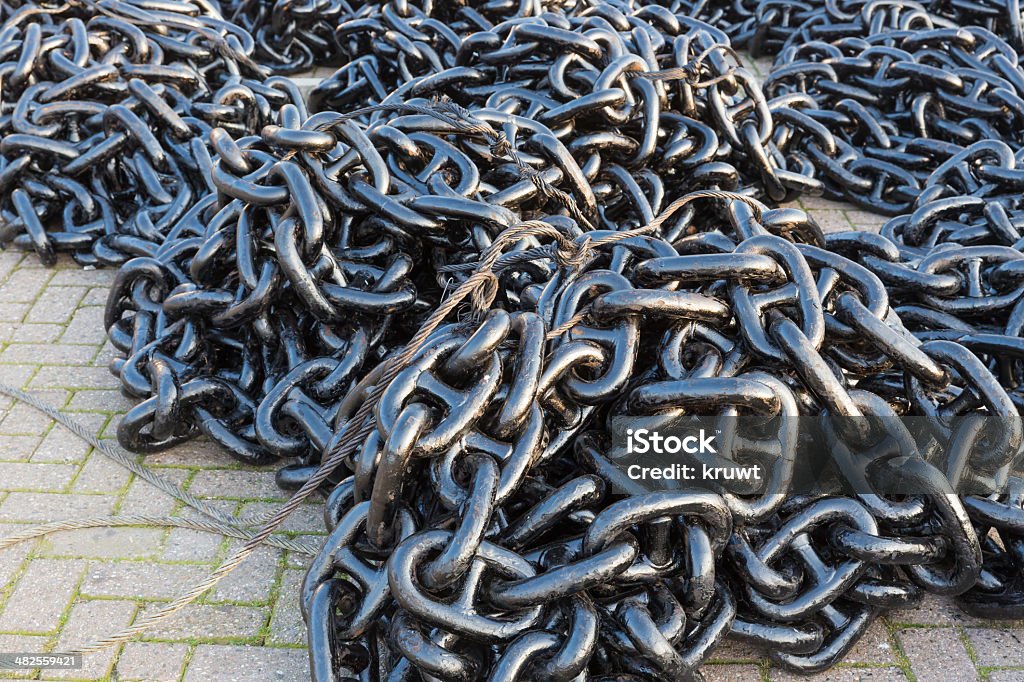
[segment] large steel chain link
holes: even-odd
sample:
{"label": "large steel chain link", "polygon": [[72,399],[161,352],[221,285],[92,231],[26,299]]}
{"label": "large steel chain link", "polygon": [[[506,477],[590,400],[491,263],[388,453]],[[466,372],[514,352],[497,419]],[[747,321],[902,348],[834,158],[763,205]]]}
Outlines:
{"label": "large steel chain link", "polygon": [[[251,465],[282,461],[281,486],[301,487],[350,433],[369,432],[325,487],[327,537],[300,594],[314,680],[559,680],[623,682],[700,679],[699,666],[727,636],[764,648],[778,666],[800,672],[822,671],[842,658],[881,612],[915,605],[924,592],[955,596],[970,613],[993,618],[1024,617],[1024,481],[1010,467],[1024,440],[1018,412],[1024,404],[1024,206],[1024,76],[1019,6],[1013,1],[816,0],[481,2],[229,2],[77,1],[68,5],[0,4],[0,244],[35,250],[49,264],[64,250],[86,265],[119,265],[104,321],[119,358],[111,368],[137,404],[118,425],[118,440],[131,451],[154,452],[202,435]],[[611,457],[615,420],[666,416],[819,417],[837,440],[836,467],[816,494],[790,494],[809,445],[791,431],[769,439],[759,428],[732,432],[720,456],[735,463],[763,463],[769,479],[758,493],[642,488]],[[824,233],[804,212],[778,205],[801,195],[823,194],[893,216],[880,233]],[[268,74],[339,65],[304,104],[292,81]],[[420,338],[421,324],[474,277],[483,284],[439,327]],[[921,417],[940,427],[927,450],[904,427],[876,428],[899,417]],[[777,57],[762,87],[734,50]],[[997,442],[978,426],[988,416],[1006,425]],[[912,481],[914,494],[893,494],[884,481]],[[868,469],[842,468],[859,457]]]}
{"label": "large steel chain link", "polygon": [[52,8],[26,4],[11,9],[0,30],[2,85],[0,107],[0,244],[32,249],[46,265],[54,263],[57,252],[71,252],[82,265],[117,265],[137,256],[150,256],[166,241],[180,239],[176,225],[212,187],[209,183],[210,153],[207,142],[212,130],[244,137],[275,121],[281,107],[290,103],[302,107],[300,92],[290,80],[269,77],[251,58],[254,46],[249,35],[202,4],[99,1],[95,3],[57,5]]}

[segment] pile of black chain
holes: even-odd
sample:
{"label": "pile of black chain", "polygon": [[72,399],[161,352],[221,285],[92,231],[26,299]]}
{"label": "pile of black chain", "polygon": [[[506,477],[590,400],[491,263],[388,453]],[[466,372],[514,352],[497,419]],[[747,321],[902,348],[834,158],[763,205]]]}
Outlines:
{"label": "pile of black chain", "polygon": [[[1004,473],[1021,445],[1019,419],[1024,283],[1017,217],[1020,70],[1014,50],[982,28],[956,29],[908,3],[876,3],[852,17],[803,6],[799,30],[750,29],[765,52],[790,40],[765,88],[772,117],[765,148],[773,173],[800,171],[833,195],[899,216],[879,235],[847,233],[823,237],[803,213],[762,209],[739,197],[673,218],[655,234],[589,248],[583,244],[614,232],[586,232],[574,254],[556,239],[546,249],[557,269],[547,282],[535,281],[538,259],[500,258],[499,281],[532,281],[514,300],[501,300],[483,322],[453,324],[433,334],[378,399],[373,434],[346,463],[353,475],[333,490],[325,518],[332,535],[307,576],[303,596],[315,679],[687,680],[726,635],[764,647],[781,667],[809,673],[838,662],[882,611],[914,605],[925,591],[957,596],[966,610],[986,617],[1019,618],[1024,604],[1024,486]],[[967,447],[977,495],[959,497],[964,458],[930,461],[897,433],[855,443],[878,454],[879,476],[898,471],[927,493],[904,498],[869,495],[786,498],[797,450],[796,443],[765,444],[750,434],[727,457],[744,463],[770,452],[768,494],[755,498],[685,492],[611,494],[631,484],[607,458],[612,417],[683,411],[697,414],[923,415],[944,419],[973,414],[995,416],[1017,426],[1003,449],[982,455]],[[749,172],[748,158],[725,132],[729,161],[746,171],[734,187],[774,200],[770,173]],[[470,87],[457,82],[442,89],[484,119],[510,97],[473,98]],[[796,17],[778,4],[760,3],[756,17]],[[345,417],[370,393],[372,375],[355,391]],[[552,69],[536,77],[527,93],[558,81]],[[527,100],[540,121],[552,104]],[[406,88],[431,94],[430,75]],[[681,196],[654,161],[670,199]],[[535,39],[515,57],[533,54],[544,43]],[[510,80],[520,62],[500,62]],[[689,190],[721,187],[687,180]],[[955,430],[946,446],[970,437]],[[600,226],[629,229],[645,221]],[[494,44],[516,49],[512,36]]]}
{"label": "pile of black chain", "polygon": [[[1024,403],[1024,167],[1024,74],[1017,2],[880,0],[588,1],[455,3],[236,2],[219,9],[209,4],[80,0],[70,5],[1,5],[0,244],[35,249],[45,263],[66,249],[84,264],[121,265],[106,308],[108,335],[125,357],[112,366],[126,392],[142,400],[118,426],[119,441],[134,452],[154,452],[203,434],[249,464],[286,460],[277,480],[289,489],[304,484],[352,433],[369,430],[325,485],[328,537],[302,588],[313,676],[319,680],[688,680],[725,636],[764,646],[778,665],[806,673],[838,662],[883,610],[914,605],[925,591],[956,596],[969,612],[990,618],[1024,617],[1024,481],[1006,474],[1024,439],[1017,414]],[[917,450],[909,433],[845,432],[851,450],[876,453],[871,486],[897,469],[923,493],[788,496],[800,448],[793,435],[770,442],[757,432],[735,434],[721,455],[771,472],[760,495],[640,489],[609,460],[612,419],[681,413],[833,418],[920,416],[969,426],[945,431],[947,460]],[[823,233],[803,211],[770,207],[807,194],[825,194],[894,216],[881,233]],[[339,63],[304,106],[292,81],[266,75]],[[971,416],[995,416],[1014,427],[996,448],[972,430]],[[417,334],[451,295],[475,282],[472,296],[429,335]],[[778,56],[762,88],[733,50]]]}
{"label": "pile of black chain", "polygon": [[[522,20],[513,34],[480,33],[461,66],[411,80],[407,97],[344,115],[326,111],[308,118],[294,106],[281,110],[281,124],[235,143],[220,132],[211,137],[216,158],[210,177],[215,190],[197,203],[175,228],[187,238],[121,268],[109,299],[106,322],[113,344],[128,356],[116,369],[128,393],[145,399],[119,425],[120,443],[133,451],[154,452],[204,432],[245,462],[265,463],[284,456],[303,459],[282,472],[279,481],[290,488],[313,472],[353,383],[412,335],[421,319],[467,272],[499,232],[523,220],[548,219],[572,236],[594,229],[620,230],[647,224],[674,199],[696,188],[755,191],[758,186],[786,197],[789,187],[807,187],[806,177],[777,167],[771,143],[771,114],[751,75],[723,48],[728,38],[707,26],[646,8],[627,17],[607,6],[603,16],[586,14],[571,27],[553,17]],[[502,279],[501,304],[516,307],[528,286],[551,277],[550,267],[530,264],[527,271]],[[635,76],[648,68],[639,55],[652,49],[659,70],[682,70],[683,81],[662,82]],[[683,234],[694,214],[692,206],[666,227],[667,234]],[[519,56],[513,69],[501,68],[486,44]],[[554,68],[562,76],[546,90],[545,75]],[[465,124],[465,107],[471,107],[474,125]]]}
{"label": "pile of black chain", "polygon": [[0,91],[0,245],[33,249],[44,263],[52,265],[59,251],[72,252],[79,264],[116,265],[136,256],[151,255],[166,242],[186,238],[177,223],[211,189],[208,137],[215,128],[242,137],[274,122],[282,105],[302,100],[296,85],[284,78],[270,78],[252,59],[252,37],[202,4],[104,1],[70,4],[3,6],[5,14],[0,34],[3,79]]}

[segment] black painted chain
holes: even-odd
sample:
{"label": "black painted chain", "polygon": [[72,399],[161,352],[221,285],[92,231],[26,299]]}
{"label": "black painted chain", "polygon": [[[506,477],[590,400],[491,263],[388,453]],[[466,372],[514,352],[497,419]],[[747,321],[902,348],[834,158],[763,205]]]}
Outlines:
{"label": "black painted chain", "polygon": [[[325,485],[328,538],[301,588],[313,677],[319,680],[689,680],[726,636],[765,648],[777,665],[800,672],[820,671],[840,660],[882,611],[914,605],[925,591],[956,596],[970,613],[993,618],[1024,617],[1024,482],[1006,472],[1023,439],[1017,412],[1024,403],[1024,259],[1021,254],[1024,73],[1019,63],[1021,17],[1017,3],[883,0],[447,3],[242,2],[226,5],[78,0],[70,5],[1,5],[0,243],[33,249],[48,263],[63,249],[85,264],[120,265],[104,321],[112,343],[125,356],[112,365],[126,392],[142,400],[118,425],[120,443],[136,452],[154,452],[203,434],[249,464],[285,461],[277,482],[298,488],[355,436],[367,432]],[[639,489],[609,459],[613,419],[677,414],[820,416],[839,434],[852,417],[965,419],[924,452],[907,432],[843,431],[847,454],[871,452],[873,493],[788,496],[804,448],[792,434],[770,442],[754,432],[736,434],[723,457],[769,464],[767,490],[759,495]],[[803,211],[776,206],[797,196],[822,193],[894,216],[880,233],[825,234]],[[281,73],[338,63],[304,106],[290,80],[266,75],[253,59]],[[762,88],[733,50],[778,56]],[[430,334],[417,330],[470,283],[474,294]],[[997,448],[971,427],[984,415],[1009,425]],[[914,483],[914,495],[887,495],[880,481],[896,475]]]}
{"label": "black painted chain", "polygon": [[150,256],[165,242],[183,238],[177,224],[211,188],[209,181],[210,153],[207,141],[212,130],[220,128],[237,137],[251,134],[276,121],[276,112],[287,103],[302,103],[299,91],[290,80],[270,78],[252,60],[253,41],[244,31],[196,5],[173,2],[118,2],[104,0],[46,7],[26,4],[11,10],[0,30],[2,86],[0,108],[0,244],[32,249],[46,265],[54,263],[58,251],[72,252],[79,264],[117,265],[137,256]]}

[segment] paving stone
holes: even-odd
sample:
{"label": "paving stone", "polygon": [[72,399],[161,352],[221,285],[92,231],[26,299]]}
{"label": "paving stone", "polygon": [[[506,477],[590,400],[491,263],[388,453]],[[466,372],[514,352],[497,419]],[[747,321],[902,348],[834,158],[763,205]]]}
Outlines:
{"label": "paving stone", "polygon": [[147,562],[132,562],[124,561],[116,563],[94,563],[90,565],[80,590],[83,595],[94,597],[136,597],[144,599],[171,599],[182,593],[188,588],[206,577],[211,571],[205,566],[162,564]]}
{"label": "paving stone", "polygon": [[896,653],[892,647],[887,629],[881,621],[877,621],[870,626],[861,639],[857,642],[844,659],[844,661],[855,663],[869,663],[874,664],[897,663]]}
{"label": "paving stone", "polygon": [[289,569],[284,572],[282,579],[278,597],[274,606],[268,638],[269,643],[280,644],[306,644],[306,627],[302,617],[299,601],[295,596],[299,594],[301,585],[305,575],[305,571]]}
{"label": "paving stone", "polygon": [[95,347],[101,345],[106,339],[106,334],[104,322],[104,308],[100,306],[89,306],[79,308],[74,312],[61,338],[62,343],[90,344]]}
{"label": "paving stone", "polygon": [[77,391],[73,396],[67,407],[68,411],[91,411],[124,412],[135,405],[137,401],[126,396],[117,389],[101,389],[97,390],[85,390]]}
{"label": "paving stone", "polygon": [[21,268],[11,273],[0,287],[0,299],[7,303],[30,303],[35,301],[40,297],[52,275],[52,271]]}
{"label": "paving stone", "polygon": [[806,675],[796,674],[775,669],[769,670],[769,679],[775,682],[907,682],[907,677],[899,667],[837,667],[824,672],[812,675]]}
{"label": "paving stone", "polygon": [[130,642],[125,645],[116,665],[117,678],[123,682],[177,682],[180,676],[182,666],[188,651],[188,644],[137,642]]}
{"label": "paving stone", "polygon": [[227,601],[251,603],[265,603],[270,600],[272,587],[276,579],[281,550],[263,547],[256,550],[239,569],[228,575],[216,586],[207,601]]}
{"label": "paving stone", "polygon": [[[57,651],[70,651],[93,643],[131,624],[138,606],[132,601],[116,601],[103,600],[75,603],[57,641]],[[114,647],[97,652],[84,654],[82,659],[83,667],[78,670],[43,670],[42,679],[108,679],[118,649]]]}
{"label": "paving stone", "polygon": [[[971,682],[977,678],[977,673],[958,630],[954,628],[915,628],[898,631],[898,640],[911,665],[911,669],[918,682]],[[934,652],[942,652],[942,656],[936,656]]]}
{"label": "paving stone", "polygon": [[738,665],[716,664],[709,664],[702,667],[701,670],[707,682],[759,682],[762,680],[760,668],[755,665]]}
{"label": "paving stone", "polygon": [[6,436],[0,437],[0,460],[9,461],[21,461],[29,459],[42,440],[41,436]]}
{"label": "paving stone", "polygon": [[32,462],[80,462],[86,458],[91,446],[75,434],[61,426],[56,426],[44,436],[31,457]]}
{"label": "paving stone", "polygon": [[109,287],[113,282],[117,272],[116,268],[100,268],[86,269],[80,266],[65,268],[57,271],[50,282],[50,286],[74,286],[97,287]]}
{"label": "paving stone", "polygon": [[26,318],[27,322],[42,322],[65,323],[69,320],[73,311],[81,300],[85,293],[85,287],[63,287],[49,286],[36,299]]}
{"label": "paving stone", "polygon": [[41,412],[23,403],[19,402],[10,408],[0,425],[0,436],[13,435],[42,435],[52,426],[52,419]]}
{"label": "paving stone", "polygon": [[[24,389],[29,381],[40,368],[35,365],[20,365],[0,364],[0,376],[5,384]],[[12,400],[4,395],[4,399],[9,405]],[[4,321],[0,320],[0,324]]]}
{"label": "paving stone", "polygon": [[71,482],[78,470],[78,466],[71,464],[64,464],[29,462],[0,462],[0,478],[4,490],[58,491],[65,490]]}
{"label": "paving stone", "polygon": [[22,321],[29,309],[30,303],[15,303],[5,302],[0,304],[0,322],[18,322]]}
{"label": "paving stone", "polygon": [[[234,640],[256,638],[268,617],[268,609],[264,608],[223,604],[190,604],[164,621],[145,632],[142,637],[147,640],[189,640],[194,639],[207,640],[230,639]],[[156,609],[159,605],[153,605],[146,608],[143,613],[147,613]]]}
{"label": "paving stone", "polygon": [[952,600],[940,597],[936,595],[926,594],[919,605],[911,609],[892,610],[887,617],[890,622],[900,624],[938,626],[947,625],[979,625],[985,622],[961,611]]}
{"label": "paving stone", "polygon": [[[0,651],[41,654],[46,652],[50,637],[42,635],[22,635],[0,635]],[[38,675],[38,670],[3,670],[0,676],[5,679],[35,679]]]}
{"label": "paving stone", "polygon": [[966,632],[976,657],[976,663],[980,666],[1024,666],[1024,631],[1008,629],[988,628],[967,628]]}
{"label": "paving stone", "polygon": [[274,483],[274,471],[230,470],[202,470],[197,473],[188,489],[197,496],[211,498],[256,499],[284,499],[285,493]]}
{"label": "paving stone", "polygon": [[[280,527],[281,531],[296,532],[323,532],[325,528],[323,516],[323,505],[321,501],[300,505],[294,512],[287,517]],[[278,509],[281,504],[270,502],[254,502],[244,504],[240,513],[243,516],[248,517]]]}
{"label": "paving stone", "polygon": [[74,597],[75,590],[87,565],[84,561],[72,560],[36,559],[32,561],[16,583],[14,590],[4,604],[0,617],[0,631],[24,633],[47,633],[55,630],[63,613]]}
{"label": "paving stone", "polygon": [[59,387],[71,389],[96,388],[109,388],[116,387],[118,381],[105,367],[77,367],[71,372],[67,368],[55,366],[43,366],[29,384],[32,388],[46,388]]}
{"label": "paving stone", "polygon": [[50,522],[57,520],[82,518],[107,515],[112,512],[116,500],[113,496],[46,493],[11,492],[0,505],[0,520]]}
{"label": "paving stone", "polygon": [[[293,552],[287,552],[285,562],[287,567],[292,568],[307,569],[313,557],[302,553]],[[293,536],[293,540],[301,541],[310,546],[317,547],[323,544],[325,535],[307,535]]]}
{"label": "paving stone", "polygon": [[756,647],[750,644],[727,638],[711,653],[711,660],[721,662],[757,661],[765,657],[767,653],[764,649]]}
{"label": "paving stone", "polygon": [[214,467],[230,467],[237,466],[238,462],[218,446],[202,438],[198,438],[168,450],[148,455],[146,459],[147,463],[152,466],[191,466]]}
{"label": "paving stone", "polygon": [[184,682],[207,682],[214,680],[221,682],[290,682],[308,678],[308,659],[305,650],[295,649],[222,645],[199,645],[196,649],[184,677]]}
{"label": "paving stone", "polygon": [[1024,682],[1024,670],[1016,669],[1018,670],[994,670],[989,672],[988,677],[988,682]]}
{"label": "paving stone", "polygon": [[888,217],[860,210],[847,210],[845,214],[856,230],[876,232],[888,221]]}
{"label": "paving stone", "polygon": [[87,291],[80,303],[80,307],[88,307],[105,306],[108,298],[109,289],[101,286],[91,288]]}
{"label": "paving stone", "polygon": [[97,492],[114,494],[120,492],[128,483],[132,475],[129,470],[99,452],[94,451],[89,457],[73,484],[71,489],[76,492]]}
{"label": "paving stone", "polygon": [[[0,588],[6,587],[16,575],[24,563],[30,551],[34,549],[41,540],[32,540],[23,542],[0,551]],[[0,537],[6,537],[18,532],[16,525],[1,524],[0,529]]]}
{"label": "paving stone", "polygon": [[161,551],[164,531],[158,528],[121,527],[123,528],[95,528],[61,532],[52,534],[45,539],[40,552],[48,556],[56,556],[94,558],[141,558],[155,556]]}
{"label": "paving stone", "polygon": [[101,348],[94,360],[93,365],[108,368],[113,360],[122,358],[123,354],[112,346],[108,340]]}
{"label": "paving stone", "polygon": [[28,343],[10,343],[0,356],[0,362],[7,363],[36,363],[46,365],[90,365],[98,349],[91,345]]}
{"label": "paving stone", "polygon": [[27,343],[50,343],[56,341],[64,331],[64,327],[58,324],[46,323],[23,323],[11,325],[11,331],[10,340],[14,342]]}
{"label": "paving stone", "polygon": [[[171,514],[179,503],[174,498],[145,481],[137,478],[130,484],[127,492],[122,498],[119,508],[120,514],[133,514],[157,516],[165,516]],[[186,479],[191,472],[185,470],[161,469],[156,472],[162,477],[180,486]]]}
{"label": "paving stone", "polygon": [[220,548],[223,543],[223,538],[215,534],[184,528],[172,528],[168,534],[164,544],[162,559],[166,561],[183,561],[212,562],[218,558]]}

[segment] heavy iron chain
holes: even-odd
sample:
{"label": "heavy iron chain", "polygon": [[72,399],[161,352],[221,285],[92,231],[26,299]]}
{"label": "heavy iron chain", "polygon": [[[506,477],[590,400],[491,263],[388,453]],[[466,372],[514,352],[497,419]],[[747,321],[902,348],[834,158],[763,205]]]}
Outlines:
{"label": "heavy iron chain", "polygon": [[[129,394],[145,399],[124,418],[117,435],[130,450],[154,452],[202,433],[250,464],[297,457],[278,482],[306,490],[326,476],[328,540],[307,574],[301,597],[314,679],[635,681],[697,678],[701,663],[727,635],[766,647],[780,666],[811,673],[839,661],[882,610],[911,605],[926,591],[958,596],[969,611],[992,618],[1024,615],[1024,498],[1019,480],[999,475],[1021,444],[1019,421],[1024,286],[1020,250],[1020,17],[1013,3],[902,2],[546,3],[310,5],[245,3],[225,10],[258,36],[221,20],[212,6],[106,2],[3,7],[4,81],[4,181],[17,183],[0,234],[19,247],[75,249],[86,263],[123,264],[111,293],[105,319],[112,342],[126,356],[113,367]],[[980,455],[964,446],[940,462],[906,445],[904,434],[864,435],[850,445],[900,456],[877,458],[882,476],[896,464],[925,494],[786,497],[799,447],[744,435],[726,457],[772,461],[768,493],[755,497],[676,491],[617,495],[610,488],[628,486],[609,460],[610,419],[676,412],[854,417],[989,415],[1013,425],[1002,448]],[[825,235],[803,212],[768,205],[821,191],[896,216],[880,234]],[[250,54],[284,71],[335,58],[345,64],[313,94],[309,117],[286,79],[265,80]],[[762,91],[734,54],[733,44],[780,56]],[[67,183],[82,156],[97,159],[87,185]],[[474,294],[435,330],[454,299],[471,282]],[[960,497],[963,470],[985,473]],[[48,103],[60,98],[66,118],[54,123]],[[109,210],[82,218],[86,198]],[[970,440],[956,431],[945,446]]]}
{"label": "heavy iron chain", "polygon": [[52,265],[58,252],[71,252],[81,265],[117,265],[137,256],[152,256],[164,242],[187,238],[176,225],[211,188],[208,137],[216,128],[241,137],[277,121],[277,112],[286,104],[303,107],[300,93],[292,81],[267,75],[251,58],[254,47],[251,37],[204,5],[170,2],[85,1],[72,3],[3,5],[5,22],[0,30],[0,113],[0,245],[33,249],[44,263]]}

